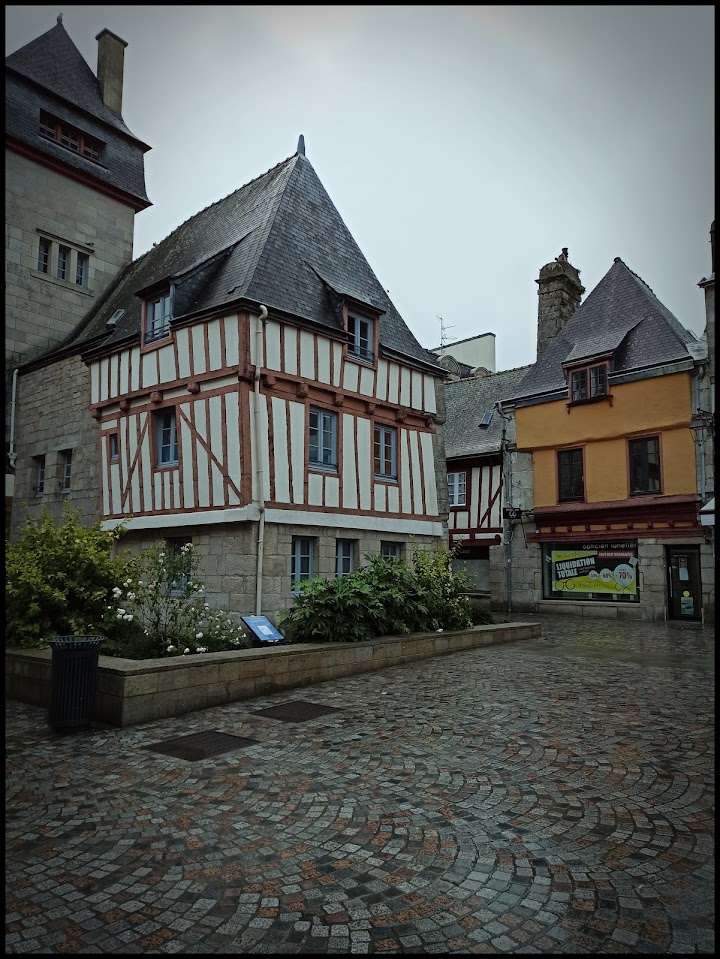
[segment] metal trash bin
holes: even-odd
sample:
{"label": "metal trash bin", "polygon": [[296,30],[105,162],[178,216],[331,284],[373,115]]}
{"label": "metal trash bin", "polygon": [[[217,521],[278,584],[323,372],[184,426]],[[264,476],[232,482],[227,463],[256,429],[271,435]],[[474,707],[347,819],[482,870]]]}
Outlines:
{"label": "metal trash bin", "polygon": [[47,640],[52,650],[50,702],[48,714],[48,725],[61,729],[74,727],[87,728],[91,726],[98,672],[99,646],[106,637],[97,635],[89,636],[72,635],[68,636],[55,636]]}

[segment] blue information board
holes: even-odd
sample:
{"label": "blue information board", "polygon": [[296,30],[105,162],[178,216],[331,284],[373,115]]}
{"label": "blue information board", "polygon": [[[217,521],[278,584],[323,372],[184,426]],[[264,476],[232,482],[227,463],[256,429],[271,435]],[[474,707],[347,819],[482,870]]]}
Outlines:
{"label": "blue information board", "polygon": [[269,621],[266,617],[260,616],[243,616],[242,620],[259,640],[266,642],[278,642],[283,640],[283,636]]}

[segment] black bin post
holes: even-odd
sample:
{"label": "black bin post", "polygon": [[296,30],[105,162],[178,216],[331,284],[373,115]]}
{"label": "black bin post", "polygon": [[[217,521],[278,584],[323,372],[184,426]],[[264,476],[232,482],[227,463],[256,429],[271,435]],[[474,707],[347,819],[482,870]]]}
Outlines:
{"label": "black bin post", "polygon": [[99,647],[105,637],[101,636],[55,636],[47,640],[52,650],[50,703],[48,714],[48,725],[60,729],[76,727],[87,728],[91,725],[97,683]]}

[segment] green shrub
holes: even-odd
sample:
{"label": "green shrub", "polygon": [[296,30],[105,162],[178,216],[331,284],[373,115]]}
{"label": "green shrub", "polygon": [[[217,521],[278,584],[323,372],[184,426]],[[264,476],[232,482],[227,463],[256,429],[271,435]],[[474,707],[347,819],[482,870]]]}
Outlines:
{"label": "green shrub", "polygon": [[489,607],[484,605],[471,605],[470,612],[473,625],[491,625],[494,623],[494,619]]}
{"label": "green shrub", "polygon": [[410,632],[465,628],[471,625],[468,599],[462,592],[468,587],[465,573],[452,573],[452,553],[444,547],[416,548],[412,563],[397,559],[384,559],[377,555],[366,556],[367,565],[348,575],[328,580],[316,578],[300,585],[300,594],[289,609],[280,614],[279,620],[289,641],[357,641],[380,635],[390,635]]}
{"label": "green shrub", "polygon": [[107,532],[98,523],[88,526],[81,525],[81,512],[65,503],[60,524],[56,522],[44,507],[37,522],[28,517],[19,539],[6,545],[6,643],[11,646],[46,647],[48,637],[55,635],[103,634],[104,615],[113,590],[128,577],[129,561],[124,557],[112,557],[113,544],[125,531],[123,525]]}
{"label": "green shrub", "polygon": [[232,650],[254,645],[254,641],[228,612],[210,608],[203,596],[204,588],[199,578],[200,561],[192,545],[187,544],[177,553],[167,550],[162,543],[145,549],[135,560],[132,574],[112,591],[112,599],[105,612],[106,633],[110,634],[114,623],[124,624],[123,634],[103,644],[102,652],[107,655],[130,658],[153,658]]}

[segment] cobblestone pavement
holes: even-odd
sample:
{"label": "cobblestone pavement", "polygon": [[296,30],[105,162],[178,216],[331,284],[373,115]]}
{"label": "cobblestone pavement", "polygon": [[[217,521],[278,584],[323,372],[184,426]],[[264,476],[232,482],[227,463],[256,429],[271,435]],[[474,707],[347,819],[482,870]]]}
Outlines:
{"label": "cobblestone pavement", "polygon": [[[43,709],[7,703],[6,953],[712,953],[714,949],[713,816],[714,638],[710,628],[543,620],[543,638],[460,653],[121,730],[106,728],[63,736],[49,729]],[[255,740],[217,758],[189,761],[142,748],[170,738],[211,730]],[[256,715],[261,708],[301,699],[338,710],[302,723]]]}

